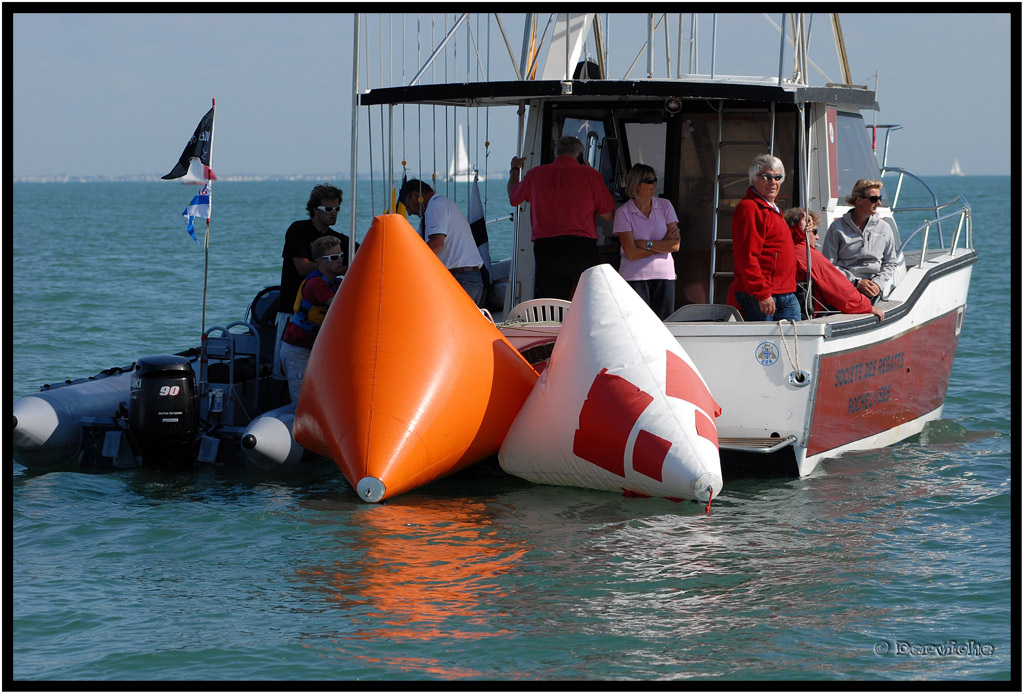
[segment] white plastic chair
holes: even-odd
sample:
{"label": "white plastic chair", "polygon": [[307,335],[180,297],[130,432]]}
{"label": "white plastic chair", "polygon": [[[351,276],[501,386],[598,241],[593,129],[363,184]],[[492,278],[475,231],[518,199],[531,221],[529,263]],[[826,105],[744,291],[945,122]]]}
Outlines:
{"label": "white plastic chair", "polygon": [[525,301],[512,308],[505,321],[509,322],[517,320],[527,322],[551,322],[562,323],[566,313],[571,305],[570,301],[552,298],[539,298]]}

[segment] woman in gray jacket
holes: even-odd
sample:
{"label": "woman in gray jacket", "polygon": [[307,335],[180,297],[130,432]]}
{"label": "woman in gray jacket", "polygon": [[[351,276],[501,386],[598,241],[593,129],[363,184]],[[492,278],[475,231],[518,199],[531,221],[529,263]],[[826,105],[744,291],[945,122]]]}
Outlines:
{"label": "woman in gray jacket", "polygon": [[853,207],[842,217],[833,221],[825,235],[822,244],[822,253],[851,280],[858,290],[874,302],[890,290],[904,261],[898,250],[893,229],[876,214],[881,201],[882,181],[870,179],[859,179],[845,201]]}

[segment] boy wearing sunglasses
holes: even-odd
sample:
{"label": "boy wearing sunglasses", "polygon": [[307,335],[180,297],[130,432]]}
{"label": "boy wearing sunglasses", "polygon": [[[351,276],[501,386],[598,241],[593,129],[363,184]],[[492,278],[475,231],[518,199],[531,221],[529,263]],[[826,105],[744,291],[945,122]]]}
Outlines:
{"label": "boy wearing sunglasses", "polygon": [[343,193],[339,188],[327,183],[313,187],[306,205],[308,218],[293,222],[287,230],[283,249],[274,361],[274,376],[281,380],[287,379],[280,358],[280,347],[283,333],[288,325],[299,286],[303,279],[317,268],[316,260],[310,251],[312,243],[322,236],[334,237],[345,257],[340,274],[345,274],[348,264],[349,237],[331,228],[338,220]]}
{"label": "boy wearing sunglasses", "polygon": [[873,179],[859,179],[845,200],[852,208],[840,218],[834,220],[827,231],[822,242],[822,252],[851,282],[858,291],[875,303],[892,287],[904,262],[896,244],[894,232],[887,222],[880,218],[878,210],[882,202],[882,181]]}
{"label": "boy wearing sunglasses", "polygon": [[340,275],[345,267],[345,257],[339,241],[332,236],[323,236],[315,240],[311,246],[312,255],[316,258],[314,270],[302,280],[297,291],[290,320],[284,331],[280,348],[280,357],[288,383],[292,403],[298,400],[302,380],[314,341],[340,284]]}

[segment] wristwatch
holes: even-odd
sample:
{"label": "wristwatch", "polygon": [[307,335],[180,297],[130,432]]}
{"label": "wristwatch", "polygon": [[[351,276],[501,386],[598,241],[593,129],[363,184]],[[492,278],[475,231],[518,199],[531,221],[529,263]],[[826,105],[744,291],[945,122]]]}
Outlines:
{"label": "wristwatch", "polygon": [[652,250],[653,246],[653,242],[649,240],[646,244],[646,248],[648,251]]}

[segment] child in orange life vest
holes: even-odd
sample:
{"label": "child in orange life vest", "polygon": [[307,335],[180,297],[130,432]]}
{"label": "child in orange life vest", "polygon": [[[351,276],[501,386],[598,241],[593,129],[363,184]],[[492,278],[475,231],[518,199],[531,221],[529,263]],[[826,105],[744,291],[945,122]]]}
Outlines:
{"label": "child in orange life vest", "polygon": [[291,401],[297,403],[302,380],[315,338],[341,281],[339,275],[344,267],[344,258],[338,239],[332,236],[321,236],[310,245],[317,268],[302,281],[294,300],[294,312],[283,334],[280,355],[287,379]]}

